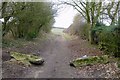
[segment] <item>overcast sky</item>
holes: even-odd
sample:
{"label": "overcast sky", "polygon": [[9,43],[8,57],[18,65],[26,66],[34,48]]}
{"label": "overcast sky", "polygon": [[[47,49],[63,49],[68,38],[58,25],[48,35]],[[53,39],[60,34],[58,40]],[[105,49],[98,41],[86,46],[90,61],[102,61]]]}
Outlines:
{"label": "overcast sky", "polygon": [[[67,28],[72,24],[73,20],[73,18],[77,12],[74,8],[73,10],[73,7],[64,5],[63,8],[62,10],[61,8],[62,12],[61,10],[55,18],[55,24],[52,26],[57,27],[62,27]],[[49,1],[57,2],[58,0],[51,0]],[[61,1],[66,1],[64,0],[59,0]]]}
{"label": "overcast sky", "polygon": [[[67,6],[67,5],[64,5],[62,11],[60,13],[59,12],[57,17],[55,17],[55,24],[53,25],[54,27],[63,27],[63,28],[68,28],[72,24],[74,16],[78,13],[72,6]],[[108,21],[107,20],[103,22],[104,24],[109,25]],[[54,2],[58,0],[54,0]],[[61,2],[62,0],[60,0]],[[108,2],[107,0],[106,2]],[[65,1],[63,0],[63,1]]]}
{"label": "overcast sky", "polygon": [[54,26],[57,27],[62,27],[67,28],[72,24],[73,20],[73,18],[77,12],[77,11],[72,8],[74,7],[66,6],[62,9],[63,10],[59,12],[57,16],[56,18],[55,16],[55,22]]}

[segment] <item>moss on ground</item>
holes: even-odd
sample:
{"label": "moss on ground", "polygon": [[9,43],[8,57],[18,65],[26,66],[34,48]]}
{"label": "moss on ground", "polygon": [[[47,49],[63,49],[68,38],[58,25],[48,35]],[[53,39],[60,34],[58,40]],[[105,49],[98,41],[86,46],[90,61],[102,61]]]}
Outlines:
{"label": "moss on ground", "polygon": [[73,62],[69,63],[75,67],[80,67],[89,65],[93,65],[99,63],[108,63],[109,61],[109,56],[108,55],[104,55],[102,56],[92,56],[82,59],[84,58],[78,58],[72,61]]}
{"label": "moss on ground", "polygon": [[34,62],[43,61],[43,59],[41,57],[37,56],[30,54],[32,55],[28,54],[24,54],[16,52],[10,52],[11,57],[12,57],[16,60],[21,62],[26,65],[31,65],[31,61],[33,64]]}

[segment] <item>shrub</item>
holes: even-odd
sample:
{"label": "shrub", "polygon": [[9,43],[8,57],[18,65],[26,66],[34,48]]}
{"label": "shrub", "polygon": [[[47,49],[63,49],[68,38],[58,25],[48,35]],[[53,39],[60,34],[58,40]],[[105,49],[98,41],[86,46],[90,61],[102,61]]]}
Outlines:
{"label": "shrub", "polygon": [[37,34],[34,32],[29,32],[26,37],[26,40],[33,40],[31,39],[36,38]]}
{"label": "shrub", "polygon": [[[92,27],[92,32],[93,40],[95,44],[98,44],[98,47],[106,53],[104,54],[107,54],[112,55],[116,57],[120,57],[120,45],[119,47],[120,43],[120,19],[119,17],[118,24],[119,25],[115,25],[105,26],[104,24],[97,22],[95,27],[93,29]],[[88,39],[88,25],[84,25],[83,29],[82,27],[82,33],[81,31],[82,35],[83,36]]]}
{"label": "shrub", "polygon": [[117,27],[116,25],[105,26],[104,24],[100,23],[97,22],[96,26],[92,29],[92,34],[94,38],[93,37],[94,41],[93,39],[94,43],[98,44],[99,48],[102,50],[107,54],[112,55],[118,57],[120,57],[120,45],[119,47],[120,43],[120,35],[119,37],[120,33],[120,25],[119,27],[120,23],[120,17],[119,19]]}
{"label": "shrub", "polygon": [[[24,38],[30,40],[28,39],[36,38],[41,30],[45,32],[47,32],[51,30],[51,26],[53,25],[54,21],[54,16],[56,12],[53,10],[56,10],[52,8],[53,6],[53,5],[50,1],[49,3],[43,2],[22,2],[20,3],[17,2],[13,3],[7,3],[5,4],[10,6],[6,6],[5,9],[6,10],[10,8],[11,8],[11,12],[10,11],[2,12],[3,16],[4,15],[3,18],[11,16],[10,18],[12,18],[11,21],[6,21],[6,25],[3,25],[3,32],[6,32],[6,35],[11,31],[14,38]],[[10,14],[9,16],[5,15],[6,14]],[[14,13],[11,13],[12,11]]]}

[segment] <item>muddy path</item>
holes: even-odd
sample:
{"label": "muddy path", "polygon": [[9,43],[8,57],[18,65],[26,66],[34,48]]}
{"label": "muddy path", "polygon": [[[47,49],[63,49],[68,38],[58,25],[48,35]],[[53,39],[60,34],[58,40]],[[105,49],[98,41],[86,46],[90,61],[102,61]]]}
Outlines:
{"label": "muddy path", "polygon": [[[99,66],[103,66],[104,65],[98,65],[91,67],[87,67],[79,69],[80,68],[74,68],[69,66],[69,62],[74,59],[78,57],[80,57],[84,55],[89,55],[87,56],[94,55],[100,55],[103,53],[94,47],[88,46],[88,45],[87,41],[80,39],[69,40],[65,39],[63,35],[51,34],[50,35],[47,40],[45,40],[41,45],[41,42],[37,42],[37,44],[30,44],[26,47],[3,49],[3,53],[2,51],[3,57],[3,64],[2,69],[3,67],[3,73],[2,71],[3,78],[89,78],[96,77],[94,78],[102,77],[100,78],[105,77],[104,75],[100,76],[105,70],[116,66],[110,66],[112,64],[106,64],[110,67],[104,69],[104,66],[103,68],[99,67],[101,71],[102,72],[97,71],[97,67]],[[26,67],[22,65],[18,64],[9,63],[9,60],[8,60],[4,58],[8,58],[9,54],[6,53],[6,51],[16,51],[26,53],[34,53],[34,54],[42,56],[45,60],[45,61],[44,65],[40,66],[34,66]],[[115,69],[117,68],[112,68],[113,71],[117,70]],[[93,71],[92,73],[88,71]],[[92,70],[89,69],[93,68],[92,69]],[[96,74],[95,72],[96,70]],[[90,73],[92,74],[89,74]]]}
{"label": "muddy path", "polygon": [[76,69],[72,68],[69,66],[69,62],[72,58],[72,56],[69,49],[67,47],[66,43],[62,37],[63,36],[57,36],[56,38],[50,41],[47,51],[46,50],[43,56],[45,57],[45,61],[46,61],[44,65],[44,67],[42,67],[41,71],[37,71],[35,77],[38,78],[62,78],[60,77],[64,78],[68,78],[77,77],[76,73]]}

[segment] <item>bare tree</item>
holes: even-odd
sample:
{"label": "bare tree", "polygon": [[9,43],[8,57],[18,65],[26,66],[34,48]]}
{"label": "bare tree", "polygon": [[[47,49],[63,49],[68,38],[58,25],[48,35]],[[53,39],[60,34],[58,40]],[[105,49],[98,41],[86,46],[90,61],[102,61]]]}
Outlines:
{"label": "bare tree", "polygon": [[93,39],[91,31],[92,28],[95,27],[96,21],[97,23],[98,18],[100,15],[102,7],[102,2],[100,0],[97,2],[93,1],[95,2],[88,2],[88,0],[83,1],[77,0],[73,0],[70,2],[63,2],[63,4],[65,4],[73,6],[85,19],[89,25],[88,28],[89,26],[89,40],[92,44],[93,43]]}
{"label": "bare tree", "polygon": [[[111,21],[111,23],[110,23],[112,25],[112,24],[115,24],[115,22],[117,22],[119,14],[118,13],[119,13],[119,11],[120,9],[119,9],[120,8],[120,1],[117,2],[115,2],[115,0],[112,0],[111,2],[108,3],[108,4],[106,4],[106,6],[103,6],[103,7],[105,10],[103,12],[101,12],[101,15],[105,15],[108,16]],[[118,14],[118,15],[117,14]]]}

